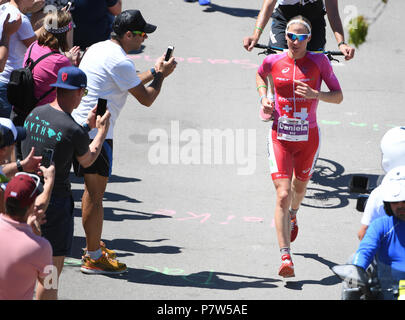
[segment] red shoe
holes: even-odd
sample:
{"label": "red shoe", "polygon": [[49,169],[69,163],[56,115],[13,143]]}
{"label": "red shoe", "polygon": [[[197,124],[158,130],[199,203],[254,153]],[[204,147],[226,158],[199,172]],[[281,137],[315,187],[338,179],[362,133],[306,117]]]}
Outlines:
{"label": "red shoe", "polygon": [[280,266],[278,274],[283,277],[285,278],[294,277],[295,275],[294,271],[294,267],[293,263],[289,254],[283,254],[281,258],[282,262],[281,266]]}
{"label": "red shoe", "polygon": [[295,216],[292,220],[291,218],[291,231],[290,242],[292,242],[296,239],[298,232],[298,228],[297,219]]}

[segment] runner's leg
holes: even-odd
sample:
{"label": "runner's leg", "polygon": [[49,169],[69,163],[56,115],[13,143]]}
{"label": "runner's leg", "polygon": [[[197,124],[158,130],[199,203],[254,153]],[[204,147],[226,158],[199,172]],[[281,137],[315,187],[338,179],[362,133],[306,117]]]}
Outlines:
{"label": "runner's leg", "polygon": [[289,208],[291,201],[291,183],[290,179],[277,179],[273,181],[276,190],[276,198],[275,219],[275,223],[278,241],[280,249],[283,248],[290,248],[290,219]]}
{"label": "runner's leg", "polygon": [[291,208],[295,210],[298,210],[301,204],[301,203],[305,196],[307,187],[309,180],[305,181],[302,181],[298,179],[297,179],[294,174],[291,185],[292,196],[291,194]]}

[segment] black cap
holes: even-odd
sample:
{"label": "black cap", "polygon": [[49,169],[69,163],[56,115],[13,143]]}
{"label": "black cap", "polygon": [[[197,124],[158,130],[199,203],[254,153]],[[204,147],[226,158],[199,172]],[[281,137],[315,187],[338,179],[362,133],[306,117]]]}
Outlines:
{"label": "black cap", "polygon": [[120,36],[124,34],[125,32],[130,31],[139,31],[147,33],[152,33],[158,28],[154,25],[146,23],[140,11],[138,10],[126,10],[117,15],[113,23],[112,30],[113,28],[114,33]]}

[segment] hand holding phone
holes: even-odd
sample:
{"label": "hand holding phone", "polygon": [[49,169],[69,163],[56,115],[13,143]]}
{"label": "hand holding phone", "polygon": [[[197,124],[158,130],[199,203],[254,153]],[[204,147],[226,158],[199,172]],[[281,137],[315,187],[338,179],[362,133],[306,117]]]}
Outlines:
{"label": "hand holding phone", "polygon": [[165,57],[165,61],[167,61],[172,57],[174,49],[174,46],[169,46],[167,49]]}
{"label": "hand holding phone", "polygon": [[99,116],[103,116],[105,114],[107,106],[107,100],[105,99],[99,98],[98,100],[97,107],[96,116],[101,115]]}
{"label": "hand holding phone", "polygon": [[51,165],[53,157],[54,150],[53,149],[45,148],[42,153],[42,156],[41,165],[47,168]]}

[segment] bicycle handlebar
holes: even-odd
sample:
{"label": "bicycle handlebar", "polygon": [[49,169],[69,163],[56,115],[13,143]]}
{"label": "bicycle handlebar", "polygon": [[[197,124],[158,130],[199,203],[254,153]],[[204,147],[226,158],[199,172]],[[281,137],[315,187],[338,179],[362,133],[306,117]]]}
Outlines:
{"label": "bicycle handlebar", "polygon": [[[278,50],[279,51],[283,51],[287,49],[283,48],[271,46],[260,44],[255,44],[254,47],[261,49],[265,49],[265,51],[261,53],[268,55],[269,54],[276,54]],[[344,56],[344,54],[340,51],[327,51],[323,50],[325,51],[311,51],[309,52],[322,53],[328,56],[329,59],[332,60],[339,61],[333,58],[332,56]]]}

